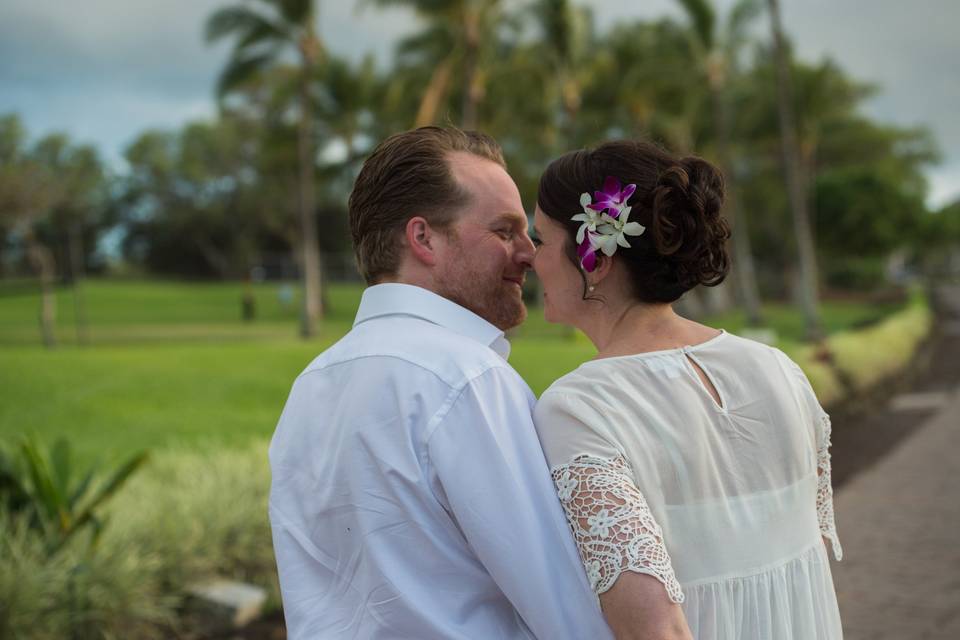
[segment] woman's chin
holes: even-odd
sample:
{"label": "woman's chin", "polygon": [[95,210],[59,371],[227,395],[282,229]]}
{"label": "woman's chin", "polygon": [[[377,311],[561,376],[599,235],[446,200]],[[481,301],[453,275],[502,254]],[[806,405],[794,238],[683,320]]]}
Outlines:
{"label": "woman's chin", "polygon": [[560,323],[561,321],[556,315],[550,305],[545,296],[544,297],[543,303],[544,317],[545,321],[552,324]]}

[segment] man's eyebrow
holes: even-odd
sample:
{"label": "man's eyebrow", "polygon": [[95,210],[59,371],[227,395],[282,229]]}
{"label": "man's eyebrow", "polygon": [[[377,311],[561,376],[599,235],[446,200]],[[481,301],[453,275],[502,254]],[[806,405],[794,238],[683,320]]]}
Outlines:
{"label": "man's eyebrow", "polygon": [[523,226],[527,223],[527,219],[525,215],[518,213],[505,212],[497,215],[493,220],[493,224],[508,223],[514,225],[519,225]]}

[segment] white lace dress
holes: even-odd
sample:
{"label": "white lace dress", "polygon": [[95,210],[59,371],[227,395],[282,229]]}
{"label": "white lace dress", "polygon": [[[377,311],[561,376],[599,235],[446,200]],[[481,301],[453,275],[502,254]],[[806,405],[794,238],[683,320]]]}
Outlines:
{"label": "white lace dress", "polygon": [[[800,368],[778,350],[724,333],[694,347],[590,361],[556,382],[542,396],[534,413],[537,428],[591,584],[598,595],[611,587],[623,570],[645,573],[661,580],[671,600],[681,604],[696,640],[835,640],[843,636],[824,538],[829,540],[838,561],[842,555],[834,522],[830,473],[830,423]],[[693,362],[707,375],[721,398],[719,404],[698,377]]]}

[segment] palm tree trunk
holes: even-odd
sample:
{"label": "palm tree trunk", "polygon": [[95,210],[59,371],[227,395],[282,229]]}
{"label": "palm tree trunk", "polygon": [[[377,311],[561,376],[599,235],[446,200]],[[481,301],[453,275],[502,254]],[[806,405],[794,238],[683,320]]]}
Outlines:
{"label": "palm tree trunk", "polygon": [[755,266],[750,244],[749,230],[745,211],[740,207],[737,181],[730,155],[730,122],[729,111],[722,87],[716,85],[712,89],[717,139],[718,159],[727,183],[726,214],[732,226],[731,244],[733,251],[733,261],[732,270],[749,326],[760,326],[762,322],[762,314],[756,278]]}
{"label": "palm tree trunk", "polygon": [[321,266],[315,214],[314,171],[314,157],[312,139],[312,107],[309,95],[309,64],[305,59],[301,81],[300,92],[300,118],[298,130],[299,174],[299,207],[302,259],[302,277],[303,295],[300,331],[301,337],[308,338],[315,335],[318,321],[322,313],[320,284],[321,280]]}
{"label": "palm tree trunk", "polygon": [[477,125],[477,113],[480,94],[477,75],[478,71],[479,43],[479,18],[478,11],[467,7],[464,14],[465,26],[465,42],[462,108],[461,126],[465,129],[475,129]]}
{"label": "palm tree trunk", "polygon": [[788,192],[788,200],[792,215],[797,248],[800,276],[800,287],[799,298],[804,319],[806,338],[814,341],[821,337],[818,303],[818,280],[816,256],[807,206],[807,197],[798,156],[799,152],[792,107],[792,96],[788,63],[781,27],[778,0],[768,0],[778,81],[778,109],[781,133],[782,154]]}
{"label": "palm tree trunk", "polygon": [[414,127],[420,127],[429,125],[436,121],[436,114],[446,93],[453,67],[452,58],[448,56],[439,66],[435,68],[430,81],[421,100],[415,120]]}

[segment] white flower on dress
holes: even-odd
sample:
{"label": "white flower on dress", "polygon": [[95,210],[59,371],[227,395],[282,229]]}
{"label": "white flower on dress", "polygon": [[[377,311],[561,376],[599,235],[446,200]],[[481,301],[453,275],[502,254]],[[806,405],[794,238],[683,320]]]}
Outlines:
{"label": "white flower on dress", "polygon": [[587,522],[590,526],[589,534],[593,536],[599,536],[602,538],[607,538],[611,526],[615,525],[616,520],[607,509],[602,509],[594,515],[587,518]]}
{"label": "white flower on dress", "polygon": [[560,478],[556,480],[556,484],[558,491],[558,496],[561,501],[565,503],[571,501],[574,489],[577,487],[578,481],[572,477],[570,472],[568,469]]}
{"label": "white flower on dress", "polygon": [[587,564],[587,576],[592,590],[595,591],[597,586],[601,580],[601,563],[597,560],[593,560]]}

